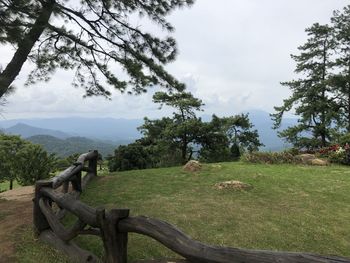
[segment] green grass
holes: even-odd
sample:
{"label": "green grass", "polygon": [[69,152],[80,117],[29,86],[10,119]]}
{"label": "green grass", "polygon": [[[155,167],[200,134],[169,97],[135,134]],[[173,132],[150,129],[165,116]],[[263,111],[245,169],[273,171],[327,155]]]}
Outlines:
{"label": "green grass", "polygon": [[[5,182],[0,182],[0,192],[6,191],[9,190],[9,185],[10,185],[9,181],[3,181]],[[20,187],[21,187],[16,180],[13,183],[13,189]]]}
{"label": "green grass", "polygon": [[[350,257],[350,176],[350,168],[345,166],[316,167],[289,165],[258,165],[239,163],[205,164],[202,171],[196,174],[192,174],[182,171],[181,167],[121,172],[93,181],[83,195],[82,200],[92,206],[111,208],[130,208],[131,215],[144,215],[164,220],[177,226],[195,239],[209,244],[256,249],[262,249],[292,251],[304,251],[325,254],[332,254]],[[149,238],[130,233],[129,244],[129,260],[174,257],[173,253]],[[214,187],[215,183],[228,180],[239,180],[255,187],[249,191],[218,190]],[[102,244],[97,238],[79,237],[76,242],[100,256],[103,252]]]}

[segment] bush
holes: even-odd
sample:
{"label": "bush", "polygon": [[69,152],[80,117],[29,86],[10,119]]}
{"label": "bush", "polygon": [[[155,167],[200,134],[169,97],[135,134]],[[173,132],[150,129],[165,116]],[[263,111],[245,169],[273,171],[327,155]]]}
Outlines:
{"label": "bush", "polygon": [[253,163],[270,164],[282,164],[286,163],[291,164],[297,164],[301,163],[301,160],[291,153],[287,151],[283,152],[255,152],[244,154],[241,159],[245,162]]}

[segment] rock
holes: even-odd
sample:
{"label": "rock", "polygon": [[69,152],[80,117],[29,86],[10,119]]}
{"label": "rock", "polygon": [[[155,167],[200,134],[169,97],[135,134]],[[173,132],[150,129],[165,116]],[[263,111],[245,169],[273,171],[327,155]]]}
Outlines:
{"label": "rock", "polygon": [[316,159],[316,156],[313,154],[299,154],[301,155],[297,155],[296,157],[301,160],[302,163],[307,164],[311,164],[311,161],[314,159]]}
{"label": "rock", "polygon": [[325,160],[316,158],[312,160],[311,161],[311,165],[324,166],[330,165],[329,164],[329,162]]}
{"label": "rock", "polygon": [[222,182],[215,184],[215,187],[220,190],[225,189],[243,190],[249,190],[253,188],[250,184],[247,184],[239,181],[233,180],[232,181],[228,181]]}
{"label": "rock", "polygon": [[199,162],[194,160],[191,160],[187,162],[183,167],[184,170],[190,172],[196,172],[201,170],[202,166]]}
{"label": "rock", "polygon": [[165,259],[161,260],[142,260],[134,262],[132,263],[188,263],[190,262],[185,260],[179,259]]}

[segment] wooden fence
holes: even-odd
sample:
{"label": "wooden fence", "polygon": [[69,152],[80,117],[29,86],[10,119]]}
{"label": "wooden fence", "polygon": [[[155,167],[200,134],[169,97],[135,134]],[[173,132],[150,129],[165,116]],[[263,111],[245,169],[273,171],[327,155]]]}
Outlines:
{"label": "wooden fence", "polygon": [[[262,262],[266,263],[277,262],[281,263],[326,262],[350,262],[350,259],[333,256],[323,256],[314,254],[242,249],[207,245],[194,240],[169,223],[163,221],[142,216],[130,217],[128,209],[113,209],[108,211],[104,209],[98,209],[88,206],[79,200],[80,193],[85,189],[86,185],[93,177],[97,176],[97,150],[81,155],[75,163],[57,176],[49,180],[41,180],[36,183],[33,213],[34,228],[37,235],[41,240],[50,244],[62,251],[71,258],[73,262],[100,262],[101,260],[91,253],[77,246],[72,240],[79,235],[93,235],[98,236],[103,240],[105,255],[102,261],[109,263],[127,263],[127,251],[128,233],[133,232],[148,236],[158,241],[168,248],[182,256],[189,262],[200,263],[225,263]],[[61,222],[67,212],[74,214],[78,219],[71,227],[67,228]],[[82,177],[82,172],[86,172],[86,176]]]}

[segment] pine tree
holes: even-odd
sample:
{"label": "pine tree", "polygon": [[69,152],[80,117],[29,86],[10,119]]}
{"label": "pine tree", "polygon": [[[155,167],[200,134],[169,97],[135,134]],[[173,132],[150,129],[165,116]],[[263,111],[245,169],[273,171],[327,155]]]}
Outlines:
{"label": "pine tree", "polygon": [[176,110],[173,114],[173,119],[172,117],[173,124],[170,128],[169,132],[171,133],[170,137],[172,137],[176,140],[178,145],[181,152],[183,163],[185,163],[192,158],[193,152],[190,146],[196,139],[196,135],[200,125],[201,120],[196,117],[196,111],[200,111],[203,104],[201,100],[194,97],[191,93],[187,92],[179,92],[168,94],[164,92],[156,92],[153,97],[153,101],[160,104],[161,106],[166,105],[175,108]]}
{"label": "pine tree", "polygon": [[[0,98],[7,92],[16,77],[27,59],[35,63],[36,69],[29,75],[28,83],[49,79],[56,69],[75,70],[75,78],[73,84],[85,88],[87,96],[95,95],[110,96],[109,86],[124,91],[130,86],[135,93],[146,92],[145,88],[152,85],[161,85],[168,88],[183,89],[183,85],[179,83],[162,67],[167,63],[174,60],[177,52],[175,40],[171,37],[159,38],[141,30],[137,24],[130,22],[135,15],[139,15],[143,19],[148,19],[161,26],[163,30],[170,32],[174,30],[171,24],[164,17],[177,8],[191,5],[194,0],[156,0],[144,1],[82,0],[78,2],[73,0],[0,0],[0,44],[10,44],[16,47],[16,51],[11,60],[0,74]],[[128,77],[122,79],[114,74],[113,70],[118,66],[127,72]]]}
{"label": "pine tree", "polygon": [[339,106],[339,111],[341,115],[341,119],[342,121],[341,126],[345,127],[348,133],[350,130],[350,4],[343,9],[343,12],[339,11],[335,11],[331,19],[333,27],[335,32],[336,40],[336,51],[337,55],[336,64],[336,72],[333,77],[332,82],[334,86],[337,98],[337,102]]}
{"label": "pine tree", "polygon": [[291,56],[296,63],[296,67],[295,72],[304,77],[287,82],[282,82],[281,84],[291,89],[292,95],[284,101],[283,105],[275,108],[276,113],[272,115],[275,124],[274,128],[279,128],[283,117],[284,113],[295,109],[295,114],[299,116],[298,124],[279,133],[287,141],[293,144],[297,147],[305,147],[310,148],[322,146],[326,146],[331,137],[332,131],[331,124],[337,121],[337,108],[339,108],[331,93],[332,89],[329,84],[331,71],[335,65],[332,59],[333,53],[335,46],[335,41],[332,28],[327,25],[321,25],[316,23],[311,26],[312,27],[305,29],[309,37],[306,43],[298,48],[301,54]]}

